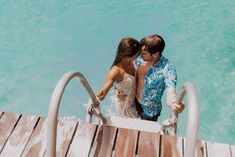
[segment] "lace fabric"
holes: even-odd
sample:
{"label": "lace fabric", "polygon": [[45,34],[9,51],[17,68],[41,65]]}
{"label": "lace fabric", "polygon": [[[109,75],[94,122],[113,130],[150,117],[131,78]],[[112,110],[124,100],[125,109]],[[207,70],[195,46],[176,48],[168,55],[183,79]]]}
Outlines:
{"label": "lace fabric", "polygon": [[136,80],[135,76],[133,76],[127,73],[125,73],[124,78],[121,82],[116,83],[116,88],[119,89],[122,94],[126,94],[127,96],[125,100],[126,101],[120,101],[117,97],[116,95],[112,97],[115,108],[118,116],[125,117],[135,118],[139,118],[141,116],[139,116],[135,106],[134,100],[136,95]]}

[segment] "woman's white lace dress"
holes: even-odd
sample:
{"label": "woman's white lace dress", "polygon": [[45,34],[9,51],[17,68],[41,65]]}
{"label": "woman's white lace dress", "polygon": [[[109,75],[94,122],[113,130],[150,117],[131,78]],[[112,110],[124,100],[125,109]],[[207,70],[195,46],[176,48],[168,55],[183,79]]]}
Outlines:
{"label": "woman's white lace dress", "polygon": [[117,83],[116,84],[116,88],[121,92],[124,94],[128,95],[127,96],[125,99],[125,101],[121,101],[117,98],[116,94],[113,98],[113,102],[115,106],[116,111],[118,116],[125,117],[135,118],[139,118],[141,116],[139,116],[135,106],[136,87],[136,80],[135,76],[133,76],[127,73],[125,73],[124,78],[123,80]]}

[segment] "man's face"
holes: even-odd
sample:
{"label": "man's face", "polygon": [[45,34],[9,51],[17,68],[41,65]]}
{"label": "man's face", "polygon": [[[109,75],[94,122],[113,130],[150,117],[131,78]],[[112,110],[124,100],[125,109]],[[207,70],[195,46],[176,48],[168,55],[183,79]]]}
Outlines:
{"label": "man's face", "polygon": [[141,54],[143,58],[144,61],[150,61],[154,60],[154,56],[151,55],[148,50],[146,46],[145,45],[141,47]]}

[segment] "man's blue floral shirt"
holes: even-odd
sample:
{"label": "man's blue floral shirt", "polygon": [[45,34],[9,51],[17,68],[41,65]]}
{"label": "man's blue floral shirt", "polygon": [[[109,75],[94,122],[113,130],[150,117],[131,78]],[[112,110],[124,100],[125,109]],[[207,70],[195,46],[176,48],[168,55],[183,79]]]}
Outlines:
{"label": "man's blue floral shirt", "polygon": [[[145,77],[144,83],[144,87],[142,93],[142,102],[141,102],[143,110],[143,114],[149,117],[152,117],[158,114],[160,114],[162,106],[161,99],[162,96],[165,89],[165,88],[170,87],[176,88],[177,76],[175,67],[172,64],[166,57],[162,56],[161,56],[160,60],[150,68]],[[141,55],[135,60],[135,64],[137,68],[139,68],[143,61],[143,59]]]}

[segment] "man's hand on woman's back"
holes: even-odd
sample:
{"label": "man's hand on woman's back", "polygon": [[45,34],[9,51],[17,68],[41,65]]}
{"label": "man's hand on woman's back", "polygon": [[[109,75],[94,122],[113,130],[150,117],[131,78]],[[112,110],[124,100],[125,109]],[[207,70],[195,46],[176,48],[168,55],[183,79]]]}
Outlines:
{"label": "man's hand on woman's back", "polygon": [[117,97],[119,100],[120,101],[125,101],[127,96],[127,95],[122,92],[121,90],[116,88],[115,91],[115,93]]}

